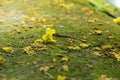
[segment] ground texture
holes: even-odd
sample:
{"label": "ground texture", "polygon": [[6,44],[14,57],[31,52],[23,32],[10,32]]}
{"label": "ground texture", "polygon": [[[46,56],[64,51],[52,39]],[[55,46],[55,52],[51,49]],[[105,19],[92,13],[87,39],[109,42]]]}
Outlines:
{"label": "ground texture", "polygon": [[[78,0],[21,0],[3,0],[5,1],[0,0],[0,80],[119,80],[120,78],[120,39],[119,34],[120,28],[118,24],[113,23],[113,18],[101,12],[95,11],[86,1]],[[49,30],[48,32],[47,34],[47,30]]]}

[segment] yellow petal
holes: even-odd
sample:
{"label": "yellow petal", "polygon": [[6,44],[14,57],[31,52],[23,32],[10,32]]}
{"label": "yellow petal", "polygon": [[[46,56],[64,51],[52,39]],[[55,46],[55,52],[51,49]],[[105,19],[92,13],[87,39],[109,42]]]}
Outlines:
{"label": "yellow petal", "polygon": [[64,57],[60,60],[63,62],[67,62],[69,60],[68,57]]}
{"label": "yellow petal", "polygon": [[113,47],[110,45],[103,45],[101,48],[102,50],[111,49]]}
{"label": "yellow petal", "polygon": [[58,75],[57,80],[66,80],[66,77],[64,76]]}
{"label": "yellow petal", "polygon": [[90,44],[82,43],[81,43],[80,46],[81,47],[85,48],[90,46],[88,45]]}
{"label": "yellow petal", "polygon": [[46,33],[47,34],[51,34],[51,35],[55,34],[55,29],[47,28]]}
{"label": "yellow petal", "polygon": [[0,58],[0,64],[3,64],[5,61],[5,57],[4,59],[1,55]]}
{"label": "yellow petal", "polygon": [[14,51],[12,47],[3,47],[2,49],[4,52],[11,53]]}
{"label": "yellow petal", "polygon": [[68,66],[69,65],[63,65],[62,67],[64,71],[68,72],[69,71]]}

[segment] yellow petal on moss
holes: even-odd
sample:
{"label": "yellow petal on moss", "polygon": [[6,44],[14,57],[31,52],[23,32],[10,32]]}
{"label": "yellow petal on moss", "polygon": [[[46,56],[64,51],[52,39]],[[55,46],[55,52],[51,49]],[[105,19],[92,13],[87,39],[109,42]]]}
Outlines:
{"label": "yellow petal on moss", "polygon": [[45,67],[41,67],[39,70],[43,72],[47,72],[50,68],[49,66],[43,66]]}
{"label": "yellow petal on moss", "polygon": [[93,30],[93,33],[99,35],[103,34],[102,33],[102,30]]}
{"label": "yellow petal on moss", "polygon": [[43,41],[46,42],[55,42],[57,41],[53,39],[53,34],[55,34],[55,29],[47,28],[46,32],[42,37]]}
{"label": "yellow petal on moss", "polygon": [[57,80],[67,80],[65,76],[58,75]]}
{"label": "yellow petal on moss", "polygon": [[68,57],[64,57],[60,60],[63,62],[68,62],[69,58],[68,60]]}
{"label": "yellow petal on moss", "polygon": [[43,19],[39,19],[39,22],[44,23],[46,22],[46,19],[42,18]]}
{"label": "yellow petal on moss", "polygon": [[53,63],[57,62],[57,60],[58,59],[54,58],[52,60]]}
{"label": "yellow petal on moss", "polygon": [[81,48],[80,47],[75,45],[76,46],[68,46],[68,49],[71,50],[80,50]]}
{"label": "yellow petal on moss", "polygon": [[4,52],[11,53],[14,51],[12,47],[3,47],[2,49]]}
{"label": "yellow petal on moss", "polygon": [[62,69],[67,72],[69,71],[68,67],[69,66],[65,64],[65,65],[62,66]]}
{"label": "yellow petal on moss", "polygon": [[120,24],[120,17],[116,17],[118,18],[113,19],[113,22],[117,24]]}
{"label": "yellow petal on moss", "polygon": [[56,33],[55,30],[56,29],[47,28],[46,33],[47,34],[51,34],[52,35]]}
{"label": "yellow petal on moss", "polygon": [[1,55],[0,58],[0,64],[3,64],[5,61],[5,57],[4,59]]}
{"label": "yellow petal on moss", "polygon": [[93,52],[93,55],[97,56],[101,56],[101,55],[98,51],[94,51],[96,52]]}
{"label": "yellow petal on moss", "polygon": [[82,44],[81,42],[80,47],[84,48],[89,47],[89,44],[83,43]]}
{"label": "yellow petal on moss", "polygon": [[110,49],[113,47],[110,45],[105,45],[101,46],[102,51],[103,50]]}
{"label": "yellow petal on moss", "polygon": [[24,51],[30,56],[34,55],[35,53],[35,52],[32,48],[31,46],[28,46],[24,48]]}

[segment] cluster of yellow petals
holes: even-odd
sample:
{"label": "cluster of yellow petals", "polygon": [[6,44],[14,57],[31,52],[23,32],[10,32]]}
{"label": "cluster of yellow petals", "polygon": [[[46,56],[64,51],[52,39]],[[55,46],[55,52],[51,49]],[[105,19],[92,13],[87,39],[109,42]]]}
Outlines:
{"label": "cluster of yellow petals", "polygon": [[43,41],[46,42],[55,42],[57,41],[53,39],[53,34],[55,34],[55,29],[47,28],[46,32],[42,37]]}

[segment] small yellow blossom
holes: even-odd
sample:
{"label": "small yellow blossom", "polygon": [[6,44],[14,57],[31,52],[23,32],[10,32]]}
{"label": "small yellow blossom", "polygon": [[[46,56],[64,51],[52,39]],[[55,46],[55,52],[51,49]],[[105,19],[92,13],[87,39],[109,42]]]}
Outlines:
{"label": "small yellow blossom", "polygon": [[67,80],[65,76],[58,75],[57,80]]}
{"label": "small yellow blossom", "polygon": [[118,18],[113,19],[113,22],[119,24],[120,24],[120,17],[116,17]]}
{"label": "small yellow blossom", "polygon": [[3,47],[2,50],[7,53],[12,53],[14,51],[12,47]]}
{"label": "small yellow blossom", "polygon": [[42,37],[43,41],[48,42],[55,42],[57,41],[53,39],[53,34],[55,34],[55,29],[50,29],[49,27],[46,31],[46,35],[45,33]]}

